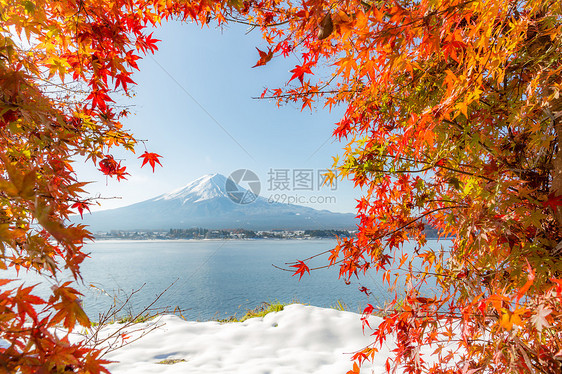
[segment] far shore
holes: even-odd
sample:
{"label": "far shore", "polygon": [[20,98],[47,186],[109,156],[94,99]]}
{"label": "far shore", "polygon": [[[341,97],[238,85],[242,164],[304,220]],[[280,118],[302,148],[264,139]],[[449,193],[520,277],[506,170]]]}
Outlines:
{"label": "far shore", "polygon": [[[134,242],[132,243],[141,242],[149,242],[153,243],[166,242],[211,242],[234,241],[336,241],[338,238],[328,238],[317,237],[313,238],[239,238],[217,239],[137,239],[101,238],[97,238],[91,242],[101,242],[108,243],[117,242],[121,243]],[[434,237],[430,238],[425,238],[429,241],[449,240],[452,238],[441,238]]]}
{"label": "far shore", "polygon": [[116,238],[97,238],[92,241],[95,242],[161,242],[211,242],[234,241],[320,241],[335,241],[337,238],[326,238],[316,237],[314,238],[230,238],[216,239],[212,238],[208,239],[130,239],[126,238],[122,239]]}

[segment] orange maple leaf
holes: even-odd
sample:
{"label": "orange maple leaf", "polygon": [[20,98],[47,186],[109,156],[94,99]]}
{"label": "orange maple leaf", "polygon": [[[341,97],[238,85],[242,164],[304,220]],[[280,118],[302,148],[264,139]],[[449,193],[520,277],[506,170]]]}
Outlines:
{"label": "orange maple leaf", "polygon": [[273,51],[270,49],[268,49],[268,52],[261,51],[260,49],[256,48],[260,56],[260,58],[254,66],[252,66],[252,68],[265,65],[268,62],[272,59],[273,55]]}
{"label": "orange maple leaf", "polygon": [[159,160],[162,156],[159,155],[155,153],[150,153],[146,151],[143,154],[137,158],[143,158],[143,162],[141,166],[142,167],[148,163],[149,163],[153,170],[153,172],[155,171],[155,167],[156,163],[162,166],[162,165]]}
{"label": "orange maple leaf", "polygon": [[291,82],[293,79],[298,78],[302,85],[303,83],[304,74],[313,74],[310,68],[310,64],[304,64],[300,66],[296,65],[294,69],[290,70],[293,74],[291,78],[288,82]]}
{"label": "orange maple leaf", "polygon": [[305,272],[306,272],[309,274],[310,274],[310,270],[308,266],[302,261],[299,260],[296,265],[291,265],[291,267],[293,267],[297,269],[293,275],[294,276],[298,274],[299,274],[299,280],[301,279]]}

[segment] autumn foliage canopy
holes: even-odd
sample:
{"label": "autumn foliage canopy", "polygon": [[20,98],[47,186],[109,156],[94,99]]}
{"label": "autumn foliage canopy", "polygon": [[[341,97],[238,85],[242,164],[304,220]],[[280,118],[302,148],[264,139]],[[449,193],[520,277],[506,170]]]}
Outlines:
{"label": "autumn foliage canopy", "polygon": [[[308,2],[294,6],[294,17],[280,16],[268,21],[284,25],[264,28],[265,39],[272,41],[270,49],[282,53],[302,52],[302,64],[293,69],[292,86],[263,93],[282,101],[300,101],[305,108],[320,102],[327,106],[343,105],[346,110],[333,135],[347,143],[343,155],[335,159],[334,168],[343,177],[350,177],[367,192],[356,207],[361,221],[357,237],[342,241],[330,254],[330,265],[339,265],[342,278],[377,269],[391,287],[404,290],[383,311],[385,320],[373,331],[374,344],[354,355],[358,364],[370,359],[391,335],[397,340],[394,355],[386,363],[389,372],[399,367],[410,373],[427,372],[439,373],[516,372],[559,373],[562,367],[562,146],[562,4],[558,1],[419,1]],[[424,227],[434,226],[453,243],[443,247],[425,242]],[[316,67],[329,65],[332,74],[326,77],[313,75]],[[296,263],[300,275],[308,270],[306,260]],[[414,243],[414,251],[404,251],[406,242]],[[363,313],[368,314],[377,311],[370,304]]]}
{"label": "autumn foliage canopy", "polygon": [[[392,336],[397,346],[386,363],[388,371],[445,373],[514,372],[559,373],[562,367],[562,53],[562,3],[557,0],[512,0],[324,1],[232,0],[227,2],[125,1],[10,1],[0,0],[0,154],[1,160],[0,265],[55,274],[66,267],[79,279],[79,267],[85,256],[80,247],[89,234],[84,227],[64,224],[69,214],[86,210],[92,202],[79,197],[85,185],[75,179],[70,161],[78,153],[91,159],[105,175],[119,179],[127,177],[125,166],[111,155],[112,146],[132,150],[136,140],[119,123],[127,113],[116,110],[111,97],[118,91],[128,92],[139,56],[156,51],[156,40],[144,28],[166,19],[194,20],[202,25],[242,22],[262,31],[265,46],[258,46],[255,68],[264,70],[271,59],[292,55],[300,58],[283,87],[264,91],[261,97],[301,103],[303,109],[321,106],[347,109],[332,134],[346,144],[342,155],[335,158],[332,177],[351,178],[366,192],[356,206],[360,222],[357,237],[341,240],[328,259],[345,279],[367,271],[381,271],[388,286],[398,289],[395,300],[380,311],[369,305],[363,313],[383,313],[383,322],[373,330],[373,344],[355,353],[354,373]],[[69,367],[81,372],[104,371],[99,351],[53,335],[48,328],[62,323],[68,329],[89,323],[78,302],[78,294],[68,283],[57,285],[48,301],[34,296],[28,287],[9,288],[10,280],[0,280],[0,337],[11,345],[0,349],[0,372],[62,372]],[[429,225],[438,229],[452,244],[440,246],[426,242],[424,228]],[[159,155],[147,152],[140,157],[154,169]],[[308,258],[295,263],[296,274],[308,273]],[[408,242],[416,248],[406,252]]]}
{"label": "autumn foliage canopy", "polygon": [[[0,272],[10,267],[20,271],[36,271],[53,278],[52,294],[48,300],[35,296],[31,286],[14,287],[12,281],[0,274],[0,373],[55,373],[69,371],[88,373],[106,372],[99,349],[70,343],[67,337],[54,334],[52,327],[62,325],[70,331],[78,325],[89,327],[90,323],[79,302],[80,295],[70,282],[60,282],[57,277],[63,269],[72,273],[80,281],[80,265],[87,256],[82,250],[83,242],[92,237],[82,225],[69,225],[66,220],[70,214],[87,212],[93,201],[81,197],[86,184],[76,180],[71,161],[78,156],[89,158],[106,176],[124,180],[128,174],[124,165],[111,154],[112,147],[120,147],[133,151],[136,140],[124,130],[120,121],[128,114],[114,105],[115,94],[127,94],[133,82],[131,76],[143,54],[156,52],[156,39],[145,29],[171,17],[190,18],[204,24],[221,4],[199,3],[184,4],[154,1],[91,1],[1,0],[0,8]],[[157,153],[145,152],[139,157],[153,168],[160,163]]]}

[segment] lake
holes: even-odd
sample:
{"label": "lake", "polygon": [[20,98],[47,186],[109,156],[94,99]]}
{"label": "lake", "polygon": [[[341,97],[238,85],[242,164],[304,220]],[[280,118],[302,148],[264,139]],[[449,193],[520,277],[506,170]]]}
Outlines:
{"label": "lake", "polygon": [[[347,284],[338,279],[338,268],[333,268],[314,271],[300,280],[290,272],[279,270],[272,265],[287,267],[286,263],[332,249],[336,244],[335,240],[204,240],[116,241],[100,241],[86,245],[85,250],[91,256],[83,263],[82,272],[85,283],[78,288],[84,293],[83,306],[92,320],[97,320],[98,314],[107,311],[114,301],[121,304],[134,290],[139,290],[132,297],[125,311],[138,312],[151,303],[160,294],[169,287],[155,304],[155,308],[172,310],[176,307],[182,308],[185,317],[191,320],[204,320],[227,317],[235,314],[240,315],[264,302],[275,301],[288,302],[295,301],[321,307],[335,306],[338,301],[345,303],[353,312],[369,303],[382,306],[389,296],[382,284],[380,275],[368,274]],[[37,293],[45,295],[50,285],[48,280],[37,287]],[[327,256],[322,256],[310,264],[315,266],[327,264]],[[371,290],[372,296],[367,296],[358,290],[362,286]],[[39,277],[27,275],[29,281],[37,282]]]}

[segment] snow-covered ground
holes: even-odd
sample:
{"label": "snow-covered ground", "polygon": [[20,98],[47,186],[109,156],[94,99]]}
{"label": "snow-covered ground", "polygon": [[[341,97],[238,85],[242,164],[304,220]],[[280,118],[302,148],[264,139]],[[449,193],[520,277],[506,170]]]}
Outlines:
{"label": "snow-covered ground", "polygon": [[[285,306],[283,311],[269,314],[262,318],[253,318],[241,323],[190,322],[173,315],[163,316],[156,322],[161,326],[138,340],[107,354],[104,358],[115,361],[107,367],[113,374],[128,373],[183,373],[198,374],[209,373],[292,374],[304,373],[343,374],[352,368],[351,355],[372,341],[367,327],[363,335],[359,314],[297,304]],[[362,373],[382,373],[390,349],[384,348],[377,354],[375,364],[365,364]],[[118,323],[104,328],[103,334],[119,329]],[[371,327],[376,326],[381,320],[373,316],[370,321]],[[148,327],[154,321],[134,326],[136,330]],[[186,360],[171,364],[158,363],[165,360]],[[134,332],[129,339],[134,339]]]}

